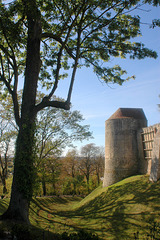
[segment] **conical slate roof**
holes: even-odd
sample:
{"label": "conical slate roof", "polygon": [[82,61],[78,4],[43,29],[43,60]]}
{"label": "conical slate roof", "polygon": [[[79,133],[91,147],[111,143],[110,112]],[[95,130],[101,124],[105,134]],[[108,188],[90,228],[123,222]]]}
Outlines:
{"label": "conical slate roof", "polygon": [[119,108],[109,119],[109,120],[113,119],[126,118],[130,118],[143,120],[147,120],[145,115],[143,109],[139,108]]}

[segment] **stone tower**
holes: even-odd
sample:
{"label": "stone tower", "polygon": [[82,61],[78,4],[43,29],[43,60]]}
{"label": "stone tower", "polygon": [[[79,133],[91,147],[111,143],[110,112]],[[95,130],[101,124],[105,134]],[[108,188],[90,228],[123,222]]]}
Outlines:
{"label": "stone tower", "polygon": [[138,108],[119,108],[105,123],[105,168],[103,186],[105,187],[113,184],[125,178],[133,175],[138,173],[139,166],[139,152],[138,147],[139,149],[138,143],[139,139],[137,139],[138,133],[139,130],[147,126],[147,120],[144,113],[142,109]]}

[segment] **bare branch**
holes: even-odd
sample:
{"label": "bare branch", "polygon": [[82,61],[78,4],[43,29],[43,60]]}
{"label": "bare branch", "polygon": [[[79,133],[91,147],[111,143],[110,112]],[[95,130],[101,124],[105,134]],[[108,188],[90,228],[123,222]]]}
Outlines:
{"label": "bare branch", "polygon": [[34,109],[33,110],[33,111],[35,114],[41,110],[47,107],[53,107],[62,109],[67,110],[71,109],[70,108],[70,103],[66,101],[65,102],[55,101],[51,101],[47,100],[47,97],[45,97],[40,104],[36,105]]}

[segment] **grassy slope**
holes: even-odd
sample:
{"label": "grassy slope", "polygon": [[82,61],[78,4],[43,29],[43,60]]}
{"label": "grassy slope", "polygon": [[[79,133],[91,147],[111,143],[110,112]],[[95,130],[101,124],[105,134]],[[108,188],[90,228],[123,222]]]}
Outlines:
{"label": "grassy slope", "polygon": [[79,213],[82,213],[84,217],[92,220],[88,221],[87,227],[93,228],[94,225],[100,233],[102,231],[105,236],[105,239],[130,239],[134,232],[138,230],[144,233],[147,225],[150,221],[153,222],[153,219],[158,222],[160,219],[160,183],[150,183],[147,176],[136,176],[124,180],[105,189],[100,189],[100,192],[95,191],[90,194],[87,198],[83,200],[77,205]]}
{"label": "grassy slope", "polygon": [[[156,183],[152,183],[148,181],[148,177],[144,176],[136,176],[124,180],[107,188],[98,188],[80,202],[80,198],[65,197],[57,198],[59,197],[49,198],[37,198],[32,201],[30,212],[30,217],[31,223],[35,226],[55,232],[72,231],[81,228],[95,232],[104,239],[113,239],[117,240],[122,239],[134,239],[132,234],[138,230],[144,233],[149,222],[154,220],[156,221],[160,221],[160,182]],[[4,211],[7,205],[7,200],[0,201],[0,213]]]}

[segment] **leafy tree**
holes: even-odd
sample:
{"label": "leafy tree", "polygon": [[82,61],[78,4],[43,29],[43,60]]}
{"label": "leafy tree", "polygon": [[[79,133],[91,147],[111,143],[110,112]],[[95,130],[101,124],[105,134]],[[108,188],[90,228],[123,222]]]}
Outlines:
{"label": "leafy tree", "polygon": [[7,191],[6,182],[6,180],[8,176],[8,170],[9,160],[11,160],[8,153],[11,147],[11,141],[15,136],[15,132],[13,131],[11,132],[5,132],[0,138],[0,177],[3,187],[3,193],[4,195]]}
{"label": "leafy tree", "polygon": [[[107,83],[111,82],[120,84],[124,83],[126,71],[117,65],[109,69],[103,62],[107,62],[113,57],[128,57],[142,59],[146,57],[151,57],[156,58],[157,54],[153,51],[148,49],[141,43],[132,41],[132,39],[140,34],[140,16],[130,16],[130,11],[134,9],[141,4],[148,3],[152,4],[156,6],[160,4],[158,0],[115,0],[111,1],[87,0],[52,0],[17,0],[7,3],[3,0],[0,0],[0,84],[1,90],[4,94],[9,93],[12,97],[15,119],[17,125],[19,129],[16,143],[14,173],[11,198],[8,210],[3,216],[3,218],[17,219],[22,221],[29,222],[29,205],[32,195],[33,190],[35,149],[35,125],[37,113],[47,107],[54,107],[68,110],[70,108],[71,96],[77,68],[84,66],[92,66],[96,74]],[[65,78],[69,72],[70,84],[67,95],[66,101],[56,100],[53,96],[58,86],[60,79]],[[48,90],[47,95],[43,98],[39,104],[36,104],[37,89],[40,84]],[[24,77],[23,91],[21,104],[18,103],[17,93],[18,85]]]}
{"label": "leafy tree", "polygon": [[[62,173],[64,177],[65,185],[64,183],[64,188],[65,194],[86,194],[92,189],[98,185],[100,184],[100,177],[102,177],[104,173],[104,149],[103,147],[99,147],[92,143],[86,145],[82,147],[81,151],[81,155],[79,155],[76,149],[72,149],[68,151],[65,157],[63,158],[62,163]],[[93,184],[91,188],[91,182],[95,183]]]}
{"label": "leafy tree", "polygon": [[96,152],[97,148],[96,148],[95,144],[91,143],[86,145],[81,148],[81,157],[82,157],[80,165],[80,170],[82,171],[86,178],[88,187],[88,193],[89,191],[89,182],[91,173],[94,171],[94,161],[96,156]]}
{"label": "leafy tree", "polygon": [[89,193],[90,189],[90,184],[91,176],[96,176],[96,181],[98,182],[94,185],[96,186],[100,184],[100,179],[104,174],[104,148],[102,147],[96,146],[95,144],[91,143],[86,145],[81,148],[81,156],[80,165],[79,167],[81,171],[85,176],[87,181],[88,191]]}
{"label": "leafy tree", "polygon": [[[47,184],[52,185],[52,191],[49,192],[49,194],[57,194],[56,184],[59,180],[59,176],[61,172],[61,164],[60,157],[55,154],[55,155],[49,157],[49,156],[42,160],[39,165],[38,168],[38,174],[37,181],[38,183],[41,182],[42,184],[43,196],[48,195],[47,188]],[[36,183],[35,193],[37,189],[37,185],[38,185],[39,188],[39,184],[37,184]]]}
{"label": "leafy tree", "polygon": [[38,158],[36,162],[36,168],[38,168],[40,173],[43,189],[43,195],[46,195],[46,182],[52,180],[54,191],[55,189],[55,185],[57,177],[59,173],[59,164],[57,161],[57,157],[61,155],[62,152],[65,147],[70,145],[74,141],[81,141],[85,139],[89,139],[91,136],[91,132],[89,132],[89,125],[80,125],[83,120],[82,115],[77,111],[66,111],[62,109],[50,108],[45,109],[47,110],[43,110],[38,114],[37,121],[36,141],[37,147],[37,152]]}
{"label": "leafy tree", "polygon": [[81,141],[85,139],[89,139],[90,138],[92,134],[89,130],[89,126],[87,125],[83,125],[80,123],[84,120],[80,112],[76,111],[66,111],[62,109],[50,108],[46,108],[46,109],[41,111],[38,115],[37,120],[37,128],[36,135],[37,141],[38,157],[40,161],[48,156],[53,155],[58,151],[62,151],[65,147],[70,145],[74,141]]}
{"label": "leafy tree", "polygon": [[66,155],[63,159],[63,167],[62,174],[66,176],[66,174],[68,179],[69,177],[69,182],[72,183],[73,187],[73,189],[70,189],[70,192],[73,194],[79,194],[78,188],[80,188],[80,185],[84,183],[83,182],[84,176],[81,176],[79,170],[79,157],[77,149],[72,149],[68,151]]}
{"label": "leafy tree", "polygon": [[78,171],[78,157],[79,159],[78,153],[76,149],[72,149],[68,151],[64,159],[64,171],[66,171],[67,175],[73,177],[71,178],[75,178],[76,174]]}
{"label": "leafy tree", "polygon": [[13,147],[13,143],[15,139],[17,131],[16,128],[15,123],[12,117],[13,117],[12,107],[11,102],[9,98],[5,99],[2,98],[0,104],[0,177],[3,187],[3,194],[7,193],[6,180],[8,176],[8,169],[9,161],[11,161],[10,157],[8,156],[14,153]]}

